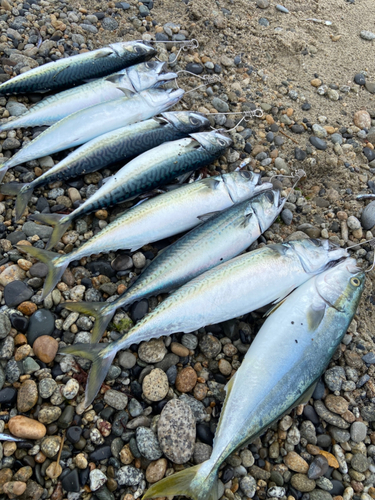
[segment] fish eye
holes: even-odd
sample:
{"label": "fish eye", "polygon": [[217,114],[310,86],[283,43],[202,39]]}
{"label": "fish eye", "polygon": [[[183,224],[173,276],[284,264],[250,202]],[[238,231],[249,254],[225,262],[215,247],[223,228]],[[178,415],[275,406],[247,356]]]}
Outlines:
{"label": "fish eye", "polygon": [[198,119],[192,116],[189,118],[190,124],[191,124],[195,126],[199,124],[201,122]]}
{"label": "fish eye", "polygon": [[226,142],[222,139],[218,138],[217,140],[218,144],[222,146],[226,146]]}
{"label": "fish eye", "polygon": [[241,171],[240,173],[242,177],[247,178],[245,179],[250,179],[251,177],[251,172],[247,171]]}
{"label": "fish eye", "polygon": [[145,63],[145,67],[149,69],[154,69],[156,65],[157,64],[153,61],[150,61]]}
{"label": "fish eye", "polygon": [[358,278],[354,277],[350,279],[350,281],[353,286],[358,287],[360,284],[360,280]]}
{"label": "fish eye", "polygon": [[309,240],[314,244],[314,245],[319,247],[320,245],[321,247],[321,241],[317,239],[313,238]]}
{"label": "fish eye", "polygon": [[142,48],[140,45],[135,45],[134,49],[136,53],[141,54],[144,52],[143,46]]}

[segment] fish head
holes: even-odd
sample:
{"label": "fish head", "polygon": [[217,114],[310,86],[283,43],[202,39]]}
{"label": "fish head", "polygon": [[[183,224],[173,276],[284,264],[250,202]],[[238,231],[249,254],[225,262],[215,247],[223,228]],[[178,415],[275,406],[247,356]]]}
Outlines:
{"label": "fish head", "polygon": [[261,185],[261,175],[250,171],[243,170],[225,174],[222,175],[222,177],[229,195],[234,204],[244,201],[248,199],[253,195],[255,187]]}
{"label": "fish head", "polygon": [[227,148],[232,145],[233,141],[229,135],[225,131],[221,130],[214,130],[210,132],[193,133],[189,135],[194,139],[201,145],[204,150],[211,154],[215,156],[219,156],[224,153]]}
{"label": "fish head", "polygon": [[147,61],[149,62],[142,63],[129,67],[126,72],[135,90],[139,92],[143,90],[161,85],[166,81],[173,80],[179,76],[175,73],[163,73],[166,69],[166,63],[157,61]]}
{"label": "fish head", "polygon": [[305,239],[301,240],[296,240],[288,242],[287,244],[298,257],[305,271],[310,274],[317,274],[324,271],[331,262],[336,261],[348,256],[348,251],[337,246],[327,240],[311,239]]}
{"label": "fish head", "polygon": [[209,126],[210,124],[209,120],[202,114],[196,112],[182,111],[175,112],[167,112],[162,114],[163,118],[164,118],[176,128],[177,130],[187,134],[198,131],[203,130]]}
{"label": "fish head", "polygon": [[285,203],[285,198],[281,197],[280,191],[276,189],[268,189],[260,193],[250,200],[253,209],[257,217],[260,228],[262,233],[268,229],[280,213]]}
{"label": "fish head", "polygon": [[124,56],[130,53],[134,56],[143,57],[145,61],[149,59],[157,54],[157,50],[152,46],[142,41],[138,41],[118,42],[110,45],[114,52],[120,57]]}
{"label": "fish head", "polygon": [[322,273],[315,277],[315,282],[316,288],[321,298],[329,305],[339,311],[344,311],[349,314],[354,314],[365,286],[365,272],[358,267],[354,258],[348,257],[330,269]]}
{"label": "fish head", "polygon": [[158,111],[154,114],[158,114],[158,113],[168,109],[173,106],[181,99],[184,94],[184,89],[179,89],[175,90],[171,89],[166,90],[154,88],[142,91],[139,95],[143,98],[150,107]]}

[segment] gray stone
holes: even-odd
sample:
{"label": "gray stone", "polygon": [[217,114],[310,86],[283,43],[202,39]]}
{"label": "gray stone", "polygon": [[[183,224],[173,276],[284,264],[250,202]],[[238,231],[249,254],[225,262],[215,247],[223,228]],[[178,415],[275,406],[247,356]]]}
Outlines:
{"label": "gray stone", "polygon": [[96,34],[98,31],[98,29],[94,26],[86,24],[80,24],[80,26],[83,30],[93,34]]}
{"label": "gray stone", "polygon": [[29,357],[27,357],[27,358],[23,360],[23,370],[25,374],[30,374],[40,370],[40,367],[33,358]]}
{"label": "gray stone", "polygon": [[221,344],[219,340],[215,337],[212,335],[208,334],[203,336],[199,343],[200,350],[201,350],[204,355],[208,358],[214,358],[220,353],[221,349]]}
{"label": "gray stone", "polygon": [[21,374],[21,371],[19,366],[17,362],[13,359],[12,359],[8,361],[8,362],[5,369],[5,373],[6,379],[9,383],[13,383],[18,381]]}
{"label": "gray stone", "polygon": [[316,485],[320,488],[325,491],[330,491],[333,489],[333,485],[331,481],[327,478],[323,476],[316,479]]}
{"label": "gray stone", "polygon": [[318,415],[326,422],[342,429],[347,429],[351,425],[343,419],[343,418],[327,409],[323,402],[317,399],[314,403],[314,408]]}
{"label": "gray stone", "polygon": [[96,491],[102,486],[106,483],[107,479],[106,475],[99,469],[94,469],[89,473],[90,479],[90,490],[92,491]]}
{"label": "gray stone", "polygon": [[27,112],[28,108],[23,104],[16,101],[8,101],[6,108],[11,116],[19,116]]}
{"label": "gray stone", "polygon": [[313,124],[312,129],[315,136],[322,139],[326,138],[328,134],[327,132],[321,125],[317,124]]}
{"label": "gray stone", "polygon": [[324,378],[325,382],[328,387],[332,392],[339,391],[341,390],[342,383],[346,380],[345,372],[344,368],[339,366],[335,366],[335,367],[328,369],[325,373]]}
{"label": "gray stone", "polygon": [[253,498],[255,494],[256,490],[256,482],[255,480],[252,476],[248,475],[244,477],[243,477],[240,482],[240,487],[246,497],[251,498]]}
{"label": "gray stone", "polygon": [[217,97],[214,97],[212,100],[212,104],[217,111],[222,112],[227,112],[229,111],[229,107],[227,103],[221,99]]}
{"label": "gray stone", "polygon": [[338,133],[335,133],[330,136],[331,141],[335,144],[337,144],[341,145],[343,143],[343,139],[342,135]]}
{"label": "gray stone", "polygon": [[116,472],[116,479],[119,486],[135,486],[139,484],[143,480],[144,476],[141,470],[138,469],[130,465],[122,467]]}
{"label": "gray stone", "polygon": [[332,500],[332,496],[326,491],[318,489],[315,489],[309,493],[310,497],[310,500]]}
{"label": "gray stone", "polygon": [[163,409],[158,424],[158,437],[161,449],[166,457],[174,463],[181,464],[188,462],[193,454],[196,435],[196,422],[191,408],[185,403],[175,399],[168,402]]}
{"label": "gray stone", "polygon": [[134,398],[132,398],[129,403],[127,408],[130,414],[133,418],[137,417],[142,414],[143,410],[143,408],[141,404]]}
{"label": "gray stone", "polygon": [[203,403],[190,396],[186,394],[182,394],[179,398],[179,400],[185,403],[189,406],[192,411],[194,416],[197,423],[199,423],[203,422],[207,420],[207,414],[205,410],[205,407]]}
{"label": "gray stone", "polygon": [[292,223],[293,217],[293,213],[288,209],[284,209],[281,214],[281,218],[286,225],[290,225]]}
{"label": "gray stone", "polygon": [[4,339],[4,340],[0,342],[0,359],[7,360],[8,360],[12,357],[14,349],[14,339],[9,336]]}
{"label": "gray stone", "polygon": [[104,399],[104,401],[110,406],[116,409],[117,410],[124,410],[126,407],[128,402],[128,398],[125,394],[115,390],[111,389],[110,389],[105,392]]}
{"label": "gray stone", "polygon": [[5,139],[2,145],[2,149],[5,150],[11,150],[15,149],[20,148],[21,144],[20,141],[15,138],[11,138],[9,137]]}
{"label": "gray stone", "polygon": [[0,313],[0,339],[3,339],[9,335],[11,328],[11,324],[9,318],[6,314],[2,313]]}
{"label": "gray stone", "polygon": [[113,31],[117,29],[119,25],[118,26],[118,22],[114,19],[110,17],[105,17],[102,21],[102,25],[103,29],[110,31]]}
{"label": "gray stone", "polygon": [[[361,453],[356,453],[353,457],[350,464],[353,469],[358,472],[363,473],[368,470],[369,464],[366,457]],[[357,422],[360,423],[362,422]]]}
{"label": "gray stone", "polygon": [[362,442],[365,438],[367,433],[367,429],[366,425],[362,422],[358,421],[352,423],[350,430],[351,439],[356,442],[358,443]]}
{"label": "gray stone", "polygon": [[366,364],[375,364],[375,352],[371,351],[370,352],[363,356],[362,359]]}
{"label": "gray stone", "polygon": [[26,221],[28,222],[25,222],[22,228],[23,232],[29,237],[37,235],[38,236],[42,239],[47,239],[51,236],[53,229],[52,227],[39,224],[35,224],[37,223],[30,221]]}
{"label": "gray stone", "polygon": [[333,439],[338,443],[342,443],[346,442],[350,439],[350,435],[349,431],[333,426],[329,426],[329,432]]}
{"label": "gray stone", "polygon": [[212,451],[212,447],[209,445],[204,443],[198,442],[195,445],[194,449],[193,460],[195,464],[199,464],[204,462],[210,458]]}
{"label": "gray stone", "polygon": [[181,341],[182,345],[183,345],[189,349],[191,350],[195,350],[198,344],[198,339],[196,335],[189,333],[183,335]]}
{"label": "gray stone", "polygon": [[367,205],[364,209],[362,213],[361,219],[362,227],[366,230],[368,230],[372,228],[375,224],[375,201],[373,201]]}
{"label": "gray stone", "polygon": [[156,460],[160,458],[163,454],[160,448],[159,443],[154,433],[150,428],[144,427],[138,427],[136,431],[136,438],[137,446],[140,452],[143,456],[149,460]]}
{"label": "gray stone", "polygon": [[55,390],[57,386],[57,383],[51,378],[45,378],[40,381],[38,386],[39,394],[43,399],[47,399],[48,398],[52,395]]}
{"label": "gray stone", "polygon": [[365,40],[371,41],[375,39],[375,34],[371,32],[366,30],[362,30],[360,33],[360,37]]}

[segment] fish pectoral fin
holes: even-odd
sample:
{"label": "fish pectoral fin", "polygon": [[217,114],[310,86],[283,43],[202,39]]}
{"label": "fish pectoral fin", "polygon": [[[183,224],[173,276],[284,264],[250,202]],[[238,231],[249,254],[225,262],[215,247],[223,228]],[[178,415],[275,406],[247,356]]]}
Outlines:
{"label": "fish pectoral fin", "polygon": [[200,216],[198,216],[198,218],[201,222],[205,222],[214,216],[220,213],[220,211],[214,211],[212,212],[211,212],[204,214]]}
{"label": "fish pectoral fin", "polygon": [[312,304],[309,308],[306,315],[308,327],[310,331],[313,331],[317,329],[324,317],[326,309],[326,304],[322,307],[317,308]]}
{"label": "fish pectoral fin", "polygon": [[253,215],[253,212],[249,212],[251,213],[246,214],[243,220],[240,225],[241,227],[246,228],[248,226],[251,219]]}
{"label": "fish pectoral fin", "polygon": [[200,181],[200,182],[208,187],[208,188],[213,189],[217,189],[218,187],[218,186],[224,181],[211,178],[207,178]]}
{"label": "fish pectoral fin", "polygon": [[109,76],[105,79],[105,80],[115,85],[121,90],[125,89],[133,93],[137,93],[136,92],[134,88],[131,84],[130,82],[125,82],[123,81],[124,77],[124,75],[120,74],[114,74]]}
{"label": "fish pectoral fin", "polygon": [[118,89],[122,91],[127,98],[131,98],[137,93],[126,88],[117,86]]}

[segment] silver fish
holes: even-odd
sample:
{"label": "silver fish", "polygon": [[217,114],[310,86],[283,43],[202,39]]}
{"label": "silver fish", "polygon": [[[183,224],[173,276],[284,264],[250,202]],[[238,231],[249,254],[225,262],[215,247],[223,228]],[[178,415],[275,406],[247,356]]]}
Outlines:
{"label": "silver fish", "polygon": [[0,132],[23,127],[31,127],[51,125],[71,114],[85,108],[124,97],[123,89],[127,89],[132,92],[140,92],[149,88],[155,87],[166,81],[177,78],[177,73],[162,73],[165,69],[165,63],[151,61],[127,68],[115,74],[64,91],[48,97],[33,106],[29,111],[13,120],[0,124]]}
{"label": "silver fish", "polygon": [[146,244],[154,242],[194,228],[201,222],[200,218],[213,211],[220,211],[233,206],[249,198],[257,191],[272,187],[269,183],[265,186],[260,185],[261,178],[259,174],[243,171],[205,179],[191,184],[184,185],[177,189],[148,200],[128,210],[108,225],[99,233],[68,254],[63,255],[33,247],[18,245],[19,249],[30,254],[45,263],[48,268],[48,274],[45,281],[42,297],[46,297],[53,289],[61,277],[70,262],[80,259],[84,256],[112,251],[120,249],[129,249],[134,251]]}
{"label": "silver fish", "polygon": [[0,94],[4,94],[25,93],[71,86],[82,83],[86,80],[106,76],[116,71],[121,70],[132,65],[146,61],[153,57],[157,52],[154,48],[141,41],[132,41],[115,43],[103,48],[69,57],[63,58],[57,61],[53,61],[19,75],[0,85]]}
{"label": "silver fish", "polygon": [[248,200],[210,217],[202,224],[188,233],[157,256],[125,293],[116,300],[108,303],[66,303],[67,310],[82,312],[94,316],[96,320],[91,339],[93,343],[98,342],[103,334],[106,327],[118,308],[127,306],[146,297],[168,292],[176,289],[197,276],[221,263],[225,262],[246,250],[261,234],[269,228],[281,211],[286,200],[280,197],[280,191],[267,190]]}
{"label": "silver fish", "polygon": [[244,446],[253,440],[275,421],[298,404],[310,398],[316,384],[342,339],[357,309],[365,285],[365,274],[357,267],[354,259],[349,258],[335,267],[311,279],[297,289],[286,300],[266,321],[252,343],[239,369],[226,386],[226,396],[216,433],[211,457],[206,462],[172,475],[151,486],[143,498],[149,498],[182,495],[198,500],[218,500],[218,470],[223,461],[235,450]]}
{"label": "silver fish", "polygon": [[61,349],[61,354],[73,354],[92,360],[92,365],[86,388],[85,406],[89,405],[96,395],[117,352],[128,347],[132,344],[177,332],[191,333],[206,325],[215,324],[237,317],[281,300],[293,290],[314,275],[323,271],[330,262],[338,260],[347,255],[347,250],[332,246],[327,240],[298,240],[280,244],[270,245],[232,259],[204,273],[184,285],[173,293],[121,338],[105,346],[99,345],[75,344]]}
{"label": "silver fish", "polygon": [[15,437],[11,435],[3,433],[0,433],[0,441],[5,441],[18,442],[22,442],[27,441],[24,439]]}
{"label": "silver fish", "polygon": [[22,163],[83,144],[98,136],[124,126],[150,118],[166,110],[178,102],[184,94],[183,89],[173,90],[149,89],[136,94],[126,91],[127,95],[122,98],[90,107],[76,112],[59,121],[43,132],[2,165],[0,169],[0,182],[8,169]]}

